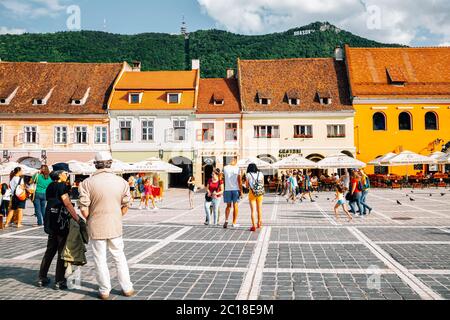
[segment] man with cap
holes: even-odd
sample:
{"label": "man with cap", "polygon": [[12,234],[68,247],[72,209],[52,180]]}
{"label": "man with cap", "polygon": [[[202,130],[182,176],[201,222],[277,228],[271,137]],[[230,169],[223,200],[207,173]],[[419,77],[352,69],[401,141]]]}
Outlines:
{"label": "man with cap", "polygon": [[130,189],[128,183],[122,178],[117,176],[112,172],[111,167],[113,161],[110,152],[99,152],[95,158],[95,165],[97,170],[92,177],[82,182],[79,188],[80,197],[79,202],[81,213],[87,220],[88,233],[91,240],[95,267],[96,269],[97,281],[99,285],[99,298],[103,300],[108,300],[111,289],[110,275],[107,263],[107,248],[112,255],[118,274],[118,279],[124,296],[129,297],[134,295],[133,286],[130,279],[128,264],[124,253],[123,230],[122,222],[123,216],[127,213],[131,198]]}

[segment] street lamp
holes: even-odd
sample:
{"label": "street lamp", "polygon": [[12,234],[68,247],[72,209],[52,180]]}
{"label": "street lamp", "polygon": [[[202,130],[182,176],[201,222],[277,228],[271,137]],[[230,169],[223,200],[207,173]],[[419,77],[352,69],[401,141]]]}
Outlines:
{"label": "street lamp", "polygon": [[43,164],[47,164],[47,154],[46,150],[42,150],[41,153],[41,159],[43,163]]}
{"label": "street lamp", "polygon": [[3,150],[3,160],[4,158],[5,162],[9,162],[9,161],[11,157],[11,155],[10,155],[8,150]]}
{"label": "street lamp", "polygon": [[164,157],[164,150],[159,150],[159,158],[162,160]]}

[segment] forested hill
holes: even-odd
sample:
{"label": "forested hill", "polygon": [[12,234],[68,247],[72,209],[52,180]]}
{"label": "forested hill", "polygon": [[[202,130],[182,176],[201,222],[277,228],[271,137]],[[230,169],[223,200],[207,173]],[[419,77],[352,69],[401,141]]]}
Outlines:
{"label": "forested hill", "polygon": [[135,35],[123,35],[92,31],[68,32],[45,34],[0,35],[0,58],[4,61],[36,61],[59,62],[113,62],[142,60],[143,70],[176,70],[188,68],[190,59],[201,59],[202,77],[224,77],[226,69],[235,67],[237,58],[246,59],[262,59],[304,57],[331,57],[336,46],[346,44],[363,47],[398,46],[378,43],[339,29],[327,23],[317,22],[306,26],[290,30],[285,32],[254,36],[241,35],[218,30],[197,31],[190,34],[188,44],[183,35],[174,35],[158,33],[147,33]]}

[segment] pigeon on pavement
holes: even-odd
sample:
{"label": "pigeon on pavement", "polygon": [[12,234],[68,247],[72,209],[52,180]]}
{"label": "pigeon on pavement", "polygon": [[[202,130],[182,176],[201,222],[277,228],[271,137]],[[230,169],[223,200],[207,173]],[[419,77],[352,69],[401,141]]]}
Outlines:
{"label": "pigeon on pavement", "polygon": [[397,200],[397,204],[399,205],[403,205],[402,204],[401,202]]}

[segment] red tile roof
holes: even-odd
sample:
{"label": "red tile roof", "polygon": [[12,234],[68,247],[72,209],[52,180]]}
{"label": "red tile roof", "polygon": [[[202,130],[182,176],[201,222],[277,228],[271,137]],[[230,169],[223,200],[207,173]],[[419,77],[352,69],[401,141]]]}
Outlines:
{"label": "red tile roof", "polygon": [[[212,79],[200,79],[199,94],[198,107],[197,114],[240,114],[241,111],[239,97],[239,92],[237,80],[233,78],[228,79],[220,78],[216,78]],[[214,99],[221,100],[223,97],[224,105],[214,105]]]}
{"label": "red tile roof", "polygon": [[[440,98],[450,98],[450,47],[408,48],[351,48],[347,45],[345,49],[352,95],[361,98]],[[403,86],[397,84],[405,82]]]}
{"label": "red tile roof", "polygon": [[[313,112],[329,112],[353,110],[350,100],[345,65],[343,61],[336,61],[332,58],[302,59],[261,60],[238,60],[241,98],[244,111],[287,112],[300,112],[304,111]],[[317,94],[322,91],[331,96],[333,102],[329,105],[321,105]],[[299,97],[301,105],[290,105],[287,97],[291,95]],[[271,105],[261,105],[256,99],[261,96],[270,97]]]}
{"label": "red tile roof", "polygon": [[[0,92],[9,91],[15,86],[20,87],[9,105],[0,105],[0,113],[7,113],[11,114],[22,113],[55,114],[106,114],[106,105],[115,80],[123,68],[123,63],[108,64],[92,63],[34,63],[0,62]],[[80,92],[88,88],[92,88],[85,105],[72,105],[71,99],[74,95],[79,96]],[[33,105],[33,99],[44,99],[53,87],[54,89],[51,96],[46,105]]]}

